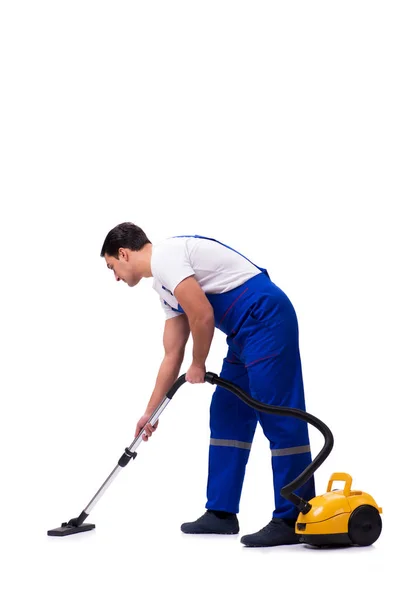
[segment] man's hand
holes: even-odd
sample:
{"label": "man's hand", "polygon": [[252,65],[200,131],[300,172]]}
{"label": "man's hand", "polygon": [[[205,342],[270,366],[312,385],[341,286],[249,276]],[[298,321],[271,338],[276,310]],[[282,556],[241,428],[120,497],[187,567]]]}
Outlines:
{"label": "man's hand", "polygon": [[186,375],[185,379],[190,383],[204,383],[205,381],[205,374],[206,372],[205,365],[201,366],[196,365],[192,364],[186,373]]}
{"label": "man's hand", "polygon": [[[136,428],[135,437],[137,437],[138,436],[140,432],[149,420],[151,418],[151,414],[147,414],[145,413],[140,419],[137,424]],[[142,437],[143,441],[148,441],[154,431],[157,429],[158,425],[158,420],[153,426],[149,423],[146,427],[144,432],[143,433]]]}

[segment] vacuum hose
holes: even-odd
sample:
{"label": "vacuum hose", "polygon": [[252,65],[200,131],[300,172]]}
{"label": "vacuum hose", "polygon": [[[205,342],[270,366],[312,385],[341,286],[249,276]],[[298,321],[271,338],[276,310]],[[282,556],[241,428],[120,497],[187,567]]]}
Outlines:
{"label": "vacuum hose", "polygon": [[[220,386],[238,396],[241,400],[254,409],[262,412],[274,414],[280,416],[292,416],[308,423],[317,428],[324,435],[324,445],[322,449],[316,457],[297,478],[282,488],[280,492],[283,497],[290,501],[298,507],[299,511],[305,514],[312,508],[310,503],[293,492],[298,489],[306,483],[329,455],[333,447],[333,435],[329,428],[320,420],[314,416],[302,410],[288,407],[277,406],[273,406],[256,401],[239,387],[211,372],[205,373],[205,381],[211,384]],[[170,399],[186,380],[186,373],[178,378],[169,391],[166,396]]]}

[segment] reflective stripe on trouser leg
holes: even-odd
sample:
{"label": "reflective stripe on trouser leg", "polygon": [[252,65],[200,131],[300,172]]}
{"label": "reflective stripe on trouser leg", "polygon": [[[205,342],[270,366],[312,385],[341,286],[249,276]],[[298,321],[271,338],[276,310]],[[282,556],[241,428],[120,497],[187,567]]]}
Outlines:
{"label": "reflective stripe on trouser leg", "polygon": [[[207,509],[238,513],[241,494],[246,467],[257,422],[256,412],[233,394],[223,388],[217,387],[212,398],[210,410],[210,424],[211,436],[209,452],[209,465],[207,489]],[[245,368],[232,353],[228,351],[220,376],[234,383],[249,393],[247,373]]]}

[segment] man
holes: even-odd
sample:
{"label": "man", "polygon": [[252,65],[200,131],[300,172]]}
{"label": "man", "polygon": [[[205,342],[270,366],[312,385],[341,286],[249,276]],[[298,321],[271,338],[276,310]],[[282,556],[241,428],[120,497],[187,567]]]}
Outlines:
{"label": "man", "polygon": [[[179,375],[189,334],[193,339],[193,360],[186,374],[186,380],[191,383],[203,383],[206,371],[206,361],[216,327],[226,334],[229,349],[219,376],[236,384],[258,401],[305,410],[304,394],[299,350],[297,318],[290,300],[271,280],[266,270],[258,267],[235,250],[215,240],[199,236],[177,236],[153,245],[141,228],[131,223],[121,223],[107,234],[101,252],[117,281],[122,280],[133,288],[144,277],[153,277],[153,287],[158,294],[166,317],[163,340],[165,353],[149,403],[136,428],[137,436]],[[258,421],[270,443],[274,484],[275,506],[271,521],[258,532],[241,538],[241,542],[247,546],[271,546],[299,543],[299,537],[294,531],[299,509],[280,495],[281,488],[296,478],[311,462],[307,423],[291,417],[282,417],[255,411],[230,392],[218,387],[213,394],[210,411],[210,441],[206,512],[196,521],[182,524],[183,533],[236,534],[240,530],[237,516],[246,466]],[[314,481],[312,477],[297,493],[308,500],[315,496]],[[156,427],[146,425],[143,439],[148,441]]]}

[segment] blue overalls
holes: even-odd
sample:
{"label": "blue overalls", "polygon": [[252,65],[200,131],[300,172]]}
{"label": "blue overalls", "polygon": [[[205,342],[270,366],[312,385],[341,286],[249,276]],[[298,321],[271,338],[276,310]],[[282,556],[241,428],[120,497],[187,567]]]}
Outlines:
{"label": "blue overalls", "polygon": [[[305,405],[298,337],[298,327],[296,313],[288,297],[271,280],[266,270],[258,267],[262,272],[238,287],[226,293],[206,295],[214,310],[215,326],[227,335],[228,352],[219,376],[236,384],[256,400],[272,405],[285,406],[305,410]],[[293,417],[282,417],[255,411],[236,396],[223,388],[217,387],[213,394],[210,409],[210,427],[211,431],[206,509],[238,513],[245,471],[257,422],[259,422],[270,443],[272,462],[275,508],[273,518],[297,518],[298,509],[280,495],[281,488],[296,478],[311,463],[311,456],[307,424]],[[308,501],[315,496],[314,480],[312,477],[297,493]],[[201,238],[221,243],[214,239],[201,236],[176,236]]]}

